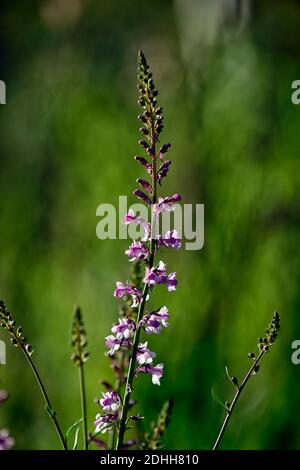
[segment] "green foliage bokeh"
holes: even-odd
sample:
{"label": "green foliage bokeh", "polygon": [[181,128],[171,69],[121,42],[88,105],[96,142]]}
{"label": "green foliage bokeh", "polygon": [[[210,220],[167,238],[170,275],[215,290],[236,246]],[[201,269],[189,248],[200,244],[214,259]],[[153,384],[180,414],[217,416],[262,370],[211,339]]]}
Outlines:
{"label": "green foliage bokeh", "polygon": [[[185,203],[205,203],[205,244],[203,250],[165,253],[169,269],[178,273],[179,289],[172,295],[164,289],[156,291],[153,306],[168,305],[171,317],[170,327],[149,342],[167,368],[160,388],[153,386],[149,377],[139,377],[135,391],[139,410],[146,418],[142,427],[147,428],[167,398],[174,398],[174,416],[164,443],[168,449],[211,449],[224,413],[211,398],[211,387],[224,399],[230,399],[233,390],[224,373],[225,364],[238,377],[248,368],[247,353],[256,348],[257,337],[262,334],[276,307],[282,315],[282,329],[279,340],[264,361],[261,372],[250,381],[224,438],[223,449],[299,449],[300,437],[298,422],[300,369],[291,362],[291,342],[299,336],[300,272],[299,242],[300,150],[299,109],[291,103],[291,84],[300,74],[298,54],[300,43],[295,23],[300,14],[298,2],[253,2],[253,14],[246,25],[235,18],[209,28],[207,35],[196,34],[206,20],[196,1],[136,2],[80,0],[65,2],[65,9],[56,11],[58,2],[2,2],[0,41],[1,77],[7,83],[7,104],[0,107],[0,248],[0,293],[35,348],[34,357],[65,429],[81,416],[76,371],[71,362],[69,342],[73,304],[80,304],[84,314],[91,356],[86,368],[90,428],[98,409],[92,400],[102,392],[100,380],[113,378],[105,353],[104,339],[118,315],[118,303],[112,294],[116,280],[127,280],[129,266],[124,252],[129,241],[96,239],[96,207],[103,202],[117,205],[119,195],[130,195],[142,170],[132,158],[139,151],[136,93],[136,51],[142,47],[153,70],[165,114],[164,140],[173,143],[170,155],[173,162],[163,193],[181,192]],[[39,392],[19,351],[7,346],[7,365],[0,368],[0,387],[8,390],[11,398],[1,409],[0,427],[9,427],[19,449],[58,448],[59,444],[46,415]],[[211,18],[215,1],[203,11]]]}

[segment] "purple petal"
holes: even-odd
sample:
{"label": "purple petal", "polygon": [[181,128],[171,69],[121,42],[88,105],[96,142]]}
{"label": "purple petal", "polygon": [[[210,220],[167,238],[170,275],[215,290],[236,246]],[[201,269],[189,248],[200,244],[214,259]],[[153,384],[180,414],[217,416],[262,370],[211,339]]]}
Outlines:
{"label": "purple petal", "polygon": [[153,194],[153,189],[150,183],[143,179],[139,178],[138,177],[137,182],[138,184],[145,189],[146,189],[146,190],[149,194]]}
{"label": "purple petal", "polygon": [[147,171],[151,176],[152,172],[152,166],[144,157],[140,156],[135,156],[134,159],[139,162],[142,166],[144,166]]}
{"label": "purple petal", "polygon": [[151,205],[152,204],[150,199],[149,198],[145,193],[138,189],[137,188],[134,192],[133,190],[133,194],[137,197],[145,202],[149,205]]}

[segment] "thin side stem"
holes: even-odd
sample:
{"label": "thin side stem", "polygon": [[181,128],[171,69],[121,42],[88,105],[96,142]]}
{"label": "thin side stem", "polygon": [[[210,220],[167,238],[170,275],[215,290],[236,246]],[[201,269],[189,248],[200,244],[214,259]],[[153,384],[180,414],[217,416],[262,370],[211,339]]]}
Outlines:
{"label": "thin side stem", "polygon": [[236,393],[229,408],[228,407],[227,413],[215,443],[213,447],[213,450],[217,450],[219,446],[226,429],[233,411],[242,392],[248,381],[253,373],[255,369],[262,357],[265,352],[266,351],[262,350],[257,357],[250,368],[242,382],[237,388]]}
{"label": "thin side stem", "polygon": [[49,415],[52,421],[62,446],[64,450],[68,450],[67,447],[66,441],[63,434],[60,426],[56,417],[56,415],[52,407],[51,403],[44,386],[41,378],[31,358],[25,349],[21,346],[21,348],[32,370],[40,389],[44,399],[47,409]]}
{"label": "thin side stem", "polygon": [[87,418],[87,414],[86,399],[85,386],[84,369],[84,365],[80,363],[79,370],[79,375],[80,389],[81,401],[82,417],[83,431],[84,449],[88,451],[88,439]]}

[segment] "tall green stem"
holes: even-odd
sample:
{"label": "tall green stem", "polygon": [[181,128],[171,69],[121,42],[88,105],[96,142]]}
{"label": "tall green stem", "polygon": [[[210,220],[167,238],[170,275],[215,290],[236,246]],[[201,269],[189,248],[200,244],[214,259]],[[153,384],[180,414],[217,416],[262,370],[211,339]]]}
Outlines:
{"label": "tall green stem", "polygon": [[226,429],[233,411],[242,392],[245,386],[252,375],[259,362],[263,355],[265,351],[263,350],[262,350],[257,357],[253,363],[251,367],[247,373],[243,381],[240,386],[237,387],[237,390],[229,408],[228,407],[227,413],[219,433],[215,443],[213,447],[213,450],[217,450],[219,446]]}
{"label": "tall green stem", "polygon": [[[135,371],[137,351],[138,351],[139,341],[141,330],[139,327],[140,322],[143,317],[147,298],[149,291],[149,286],[145,284],[142,295],[143,299],[139,306],[134,337],[133,342],[131,358],[129,364],[128,373],[125,388],[120,425],[116,448],[118,451],[122,448],[127,421],[127,416],[129,407],[129,403],[132,391],[132,385]],[[155,144],[156,140],[155,133],[155,117],[154,110],[150,107],[149,111],[151,115],[151,126],[152,148],[153,155],[152,162],[152,183],[153,191],[152,204],[155,204],[157,200],[156,165],[156,148]],[[155,252],[155,238],[151,229],[151,241],[149,261],[149,269],[153,267]],[[152,224],[152,230],[155,223],[153,219]]]}
{"label": "tall green stem", "polygon": [[83,431],[84,449],[88,451],[88,438],[87,419],[87,415],[86,398],[85,387],[84,368],[84,364],[80,364],[79,369],[79,377],[80,387],[81,403],[82,415]]}

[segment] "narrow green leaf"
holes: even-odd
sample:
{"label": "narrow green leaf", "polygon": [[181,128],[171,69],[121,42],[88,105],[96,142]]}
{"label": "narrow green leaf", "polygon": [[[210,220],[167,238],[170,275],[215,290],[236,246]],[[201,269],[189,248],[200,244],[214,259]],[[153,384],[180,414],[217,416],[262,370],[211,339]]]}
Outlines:
{"label": "narrow green leaf", "polygon": [[[65,437],[66,443],[71,432],[75,429],[76,429],[76,433],[79,428],[80,423],[83,421],[83,418],[80,418],[71,425],[66,432]],[[76,435],[75,436],[76,438]],[[78,440],[78,437],[77,438]]]}
{"label": "narrow green leaf", "polygon": [[73,445],[73,450],[76,450],[78,442],[78,438],[80,427],[78,426],[75,432],[74,444]]}

